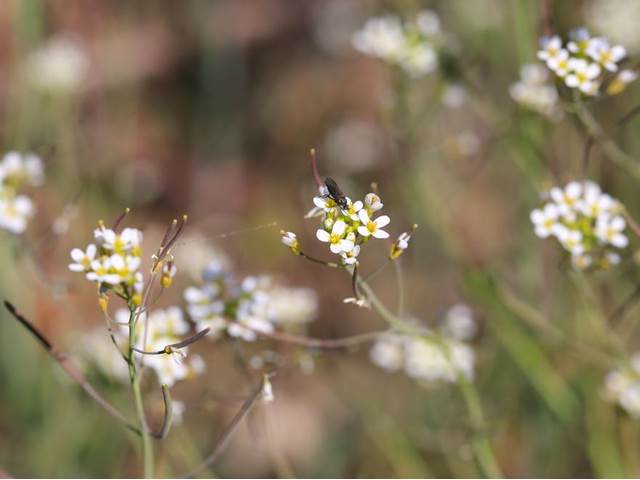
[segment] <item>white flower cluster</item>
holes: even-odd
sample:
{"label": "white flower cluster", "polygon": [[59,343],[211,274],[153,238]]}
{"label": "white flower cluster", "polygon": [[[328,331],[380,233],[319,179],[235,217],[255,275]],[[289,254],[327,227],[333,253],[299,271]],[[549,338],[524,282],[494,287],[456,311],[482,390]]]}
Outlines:
{"label": "white flower cluster", "polygon": [[640,353],[636,353],[632,357],[628,365],[610,371],[606,377],[605,382],[604,394],[607,399],[620,405],[629,415],[635,419],[640,419]]}
{"label": "white flower cluster", "polygon": [[474,352],[471,346],[463,342],[472,338],[476,332],[476,325],[470,309],[463,305],[455,305],[448,312],[440,333],[427,331],[420,336],[393,334],[388,334],[379,338],[370,350],[370,359],[376,365],[388,371],[393,372],[403,369],[407,375],[419,381],[432,382],[440,381],[455,382],[461,374],[469,380],[473,380],[474,374]]}
{"label": "white flower cluster", "polygon": [[609,195],[603,192],[597,184],[591,181],[578,182],[573,180],[563,188],[554,187],[545,195],[548,201],[542,208],[533,210],[530,215],[536,235],[541,238],[555,237],[567,251],[571,253],[573,266],[582,270],[593,265],[603,267],[619,263],[621,257],[615,250],[625,248],[630,242],[625,234],[626,222],[621,214],[623,209],[620,203]]}
{"label": "white flower cluster", "polygon": [[[134,347],[143,351],[162,351],[166,346],[180,342],[190,329],[190,325],[184,318],[182,311],[177,307],[170,307],[164,310],[160,309],[154,311],[146,318],[145,312],[139,315],[136,326]],[[144,357],[144,364],[152,369],[156,374],[160,383],[171,387],[178,381],[200,374],[206,369],[203,359],[197,355],[190,355],[187,362],[188,347],[184,347],[170,354],[148,355],[135,352],[134,355],[138,362]],[[106,375],[123,383],[129,383],[128,367],[117,348],[105,338],[104,328],[99,328],[87,334],[82,343],[83,347],[80,353],[84,359],[97,367]],[[119,348],[126,352],[128,344],[128,327],[130,312],[126,309],[118,309],[115,314],[115,319],[121,327],[113,332]],[[144,324],[148,325],[146,346],[144,340]]]}
{"label": "white flower cluster", "polygon": [[25,186],[38,186],[44,182],[43,164],[40,158],[32,154],[21,154],[17,152],[8,152],[0,162],[0,228],[15,234],[19,234],[25,231],[29,219],[34,215],[34,208],[33,203],[29,197],[20,193],[21,189]]}
{"label": "white flower cluster", "polygon": [[332,198],[323,196],[314,197],[313,201],[316,207],[307,216],[321,216],[321,228],[317,230],[316,236],[321,242],[328,243],[331,252],[340,256],[342,262],[346,265],[353,265],[357,263],[357,258],[360,253],[361,246],[371,238],[386,239],[389,235],[384,229],[390,222],[389,215],[373,216],[384,207],[379,196],[374,193],[370,193],[365,196],[364,201],[353,202],[346,196],[346,209],[341,208]]}
{"label": "white flower cluster", "polygon": [[558,93],[554,85],[549,82],[549,77],[548,70],[541,65],[537,64],[524,64],[520,70],[520,80],[510,86],[510,95],[515,101],[524,107],[539,113],[550,118],[558,118],[560,111],[558,104]]}
{"label": "white flower cluster", "polygon": [[210,337],[215,338],[224,332],[233,337],[237,337],[247,341],[255,341],[260,333],[272,333],[277,325],[305,324],[315,317],[318,303],[315,292],[305,289],[286,289],[274,286],[270,278],[265,276],[250,276],[238,283],[230,272],[220,269],[218,264],[213,269],[205,268],[203,274],[203,285],[188,287],[184,292],[188,312],[198,329],[210,328]]}
{"label": "white flower cluster", "polygon": [[142,273],[138,271],[141,264],[141,252],[142,232],[134,228],[125,228],[119,233],[106,227],[101,222],[98,228],[94,230],[95,244],[91,243],[83,250],[76,248],[71,250],[70,255],[73,262],[68,266],[71,271],[85,273],[87,280],[98,283],[102,288],[114,288],[119,295],[128,300],[135,299],[134,304],[139,302],[144,280]]}
{"label": "white flower cluster", "polygon": [[606,93],[615,94],[623,90],[626,86],[637,78],[637,73],[631,70],[619,70],[619,64],[626,56],[626,49],[620,45],[610,46],[608,41],[601,37],[591,37],[586,29],[581,28],[570,32],[571,39],[564,48],[560,36],[543,37],[540,41],[541,48],[537,55],[558,77],[562,78],[568,87],[578,89],[584,94],[593,96],[597,94],[606,77],[611,80]]}
{"label": "white flower cluster", "polygon": [[378,58],[393,65],[398,65],[412,77],[419,77],[430,73],[436,70],[438,66],[438,60],[435,46],[440,29],[440,22],[438,17],[434,12],[426,10],[417,15],[413,21],[403,21],[397,16],[389,14],[368,19],[362,29],[353,34],[352,43],[355,49],[365,54]]}

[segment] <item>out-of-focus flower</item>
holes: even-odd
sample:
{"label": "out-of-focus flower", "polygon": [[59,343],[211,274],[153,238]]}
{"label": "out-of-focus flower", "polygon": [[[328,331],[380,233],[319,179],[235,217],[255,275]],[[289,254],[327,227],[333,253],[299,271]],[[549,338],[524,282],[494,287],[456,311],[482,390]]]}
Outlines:
{"label": "out-of-focus flower", "polygon": [[269,292],[268,315],[279,325],[292,325],[305,324],[313,320],[317,314],[318,306],[318,299],[317,294],[314,290],[306,288],[273,287]]}
{"label": "out-of-focus flower", "polygon": [[473,316],[472,310],[466,305],[460,304],[456,304],[449,309],[446,315],[443,330],[449,337],[462,341],[467,341],[472,339],[477,333],[477,324]]}
{"label": "out-of-focus flower", "polygon": [[615,265],[620,261],[616,249],[624,249],[628,244],[628,238],[625,234],[626,223],[621,215],[621,205],[608,194],[602,192],[600,186],[590,181],[578,182],[574,181],[569,183],[563,188],[555,187],[550,190],[547,196],[550,201],[541,209],[534,209],[530,216],[537,236],[541,238],[555,237],[568,252],[572,253],[572,263],[576,268],[585,269],[595,265],[602,267]]}
{"label": "out-of-focus flower", "polygon": [[461,374],[469,380],[474,378],[474,353],[471,347],[455,339],[433,333],[424,336],[418,336],[387,334],[382,336],[375,342],[370,351],[370,358],[373,363],[387,371],[394,372],[403,369],[407,375],[417,380],[431,383],[437,381],[456,382]]}
{"label": "out-of-focus flower", "polygon": [[607,87],[607,94],[612,95],[616,95],[620,93],[626,89],[627,85],[633,82],[638,78],[638,73],[635,71],[626,69],[620,71],[609,84]]}
{"label": "out-of-focus flower", "polygon": [[586,60],[581,58],[576,58],[569,61],[569,69],[571,73],[567,74],[565,78],[565,84],[570,87],[577,88],[584,93],[590,95],[596,95],[599,85],[597,79],[601,73],[601,69],[599,65],[595,63],[590,63]]}
{"label": "out-of-focus flower", "polygon": [[629,363],[614,369],[607,374],[604,387],[604,395],[610,401],[618,403],[629,415],[635,419],[640,419],[640,354],[636,353],[631,358]]}
{"label": "out-of-focus flower", "polygon": [[510,86],[510,95],[515,101],[524,107],[537,112],[549,118],[558,119],[560,112],[558,105],[558,94],[555,86],[549,83],[549,76],[547,71],[542,65],[536,64],[526,64],[521,67],[520,73],[521,79]]}
{"label": "out-of-focus flower", "polygon": [[592,40],[586,50],[586,54],[607,70],[614,72],[618,70],[618,62],[622,61],[626,55],[626,49],[620,45],[610,46],[606,39],[601,38]]}
{"label": "out-of-focus flower", "polygon": [[30,198],[20,193],[24,186],[40,186],[44,180],[43,164],[40,158],[32,154],[22,154],[15,152],[8,152],[0,162],[0,228],[19,235],[25,231],[29,220],[35,214],[35,209]]}
{"label": "out-of-focus flower", "polygon": [[53,37],[37,50],[31,53],[26,60],[26,70],[29,81],[35,86],[43,90],[68,92],[78,89],[86,77],[89,67],[89,58],[81,43],[73,39],[65,37]]}
{"label": "out-of-focus flower", "polygon": [[440,30],[440,22],[438,16],[432,11],[423,11],[412,21],[403,22],[398,16],[390,15],[368,19],[362,29],[353,34],[352,43],[355,49],[363,53],[380,59],[390,64],[399,66],[412,77],[419,77],[431,73],[437,69],[438,65],[437,55],[434,42]]}
{"label": "out-of-focus flower", "polygon": [[449,84],[445,89],[442,95],[442,101],[444,105],[450,108],[459,108],[467,102],[468,98],[468,94],[466,89],[462,85],[454,84]]}
{"label": "out-of-focus flower", "polygon": [[[155,310],[148,315],[141,313],[137,319],[134,335],[134,347],[142,351],[160,351],[169,345],[178,343],[191,329],[179,307],[171,307],[164,310],[160,309]],[[159,383],[170,387],[179,381],[203,373],[205,366],[201,357],[196,355],[188,356],[188,347],[182,347],[180,351],[153,355],[134,352],[135,362],[142,362],[156,373]],[[108,340],[105,329],[101,328],[90,333],[79,343],[83,345],[80,353],[83,358],[96,366],[107,375],[125,383],[129,381],[128,368],[116,346]],[[113,316],[121,327],[112,331],[116,344],[125,351],[129,334],[127,325],[131,314],[129,310],[119,308]],[[145,324],[148,329],[145,336]]]}
{"label": "out-of-focus flower", "polygon": [[405,361],[404,352],[406,338],[399,335],[388,334],[381,337],[374,343],[369,353],[371,361],[376,365],[386,370],[393,372],[400,370],[403,366]]}
{"label": "out-of-focus flower", "polygon": [[209,338],[217,338],[225,331],[229,336],[240,338],[246,341],[255,341],[260,333],[273,333],[275,325],[290,326],[307,323],[314,318],[317,308],[317,298],[314,292],[308,289],[287,288],[273,285],[272,279],[265,276],[249,276],[239,283],[230,272],[222,271],[214,275],[204,270],[202,285],[188,287],[184,292],[184,297],[187,303],[187,311],[199,330],[210,328]]}
{"label": "out-of-focus flower", "polygon": [[408,376],[428,382],[440,381],[451,382],[456,382],[459,375],[464,375],[468,380],[472,380],[474,376],[474,352],[470,346],[452,339],[432,340],[425,338],[412,338],[407,342],[405,354],[405,370]]}
{"label": "out-of-focus flower", "polygon": [[[606,82],[608,72],[617,72],[619,68],[619,63],[624,60],[627,54],[625,47],[621,45],[610,46],[608,40],[602,37],[592,38],[584,27],[570,32],[571,39],[567,45],[567,49],[562,48],[562,41],[559,36],[549,37],[543,37],[540,42],[542,48],[538,53],[538,58],[544,61],[549,69],[553,71],[557,76],[564,79],[564,83],[569,87],[577,89],[586,95],[593,96],[597,95],[602,84]],[[626,73],[609,81],[606,93],[613,95],[623,90],[627,84],[636,79],[633,73]],[[516,95],[525,97],[523,88],[519,87],[520,92],[516,91]]]}

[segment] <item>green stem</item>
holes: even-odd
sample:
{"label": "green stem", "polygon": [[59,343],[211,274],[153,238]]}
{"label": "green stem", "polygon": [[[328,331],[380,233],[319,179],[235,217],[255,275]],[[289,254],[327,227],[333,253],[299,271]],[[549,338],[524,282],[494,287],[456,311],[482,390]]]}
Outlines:
{"label": "green stem", "polygon": [[135,338],[135,328],[137,321],[137,316],[134,309],[130,310],[129,327],[128,365],[130,380],[134,397],[136,412],[138,419],[141,436],[145,478],[152,478],[154,462],[153,457],[153,447],[149,431],[146,420],[139,378],[135,362],[134,354]]}

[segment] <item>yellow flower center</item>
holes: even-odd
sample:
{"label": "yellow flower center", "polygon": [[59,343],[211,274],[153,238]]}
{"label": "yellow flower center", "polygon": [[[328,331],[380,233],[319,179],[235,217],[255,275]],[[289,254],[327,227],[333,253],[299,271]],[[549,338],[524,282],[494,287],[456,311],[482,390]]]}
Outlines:
{"label": "yellow flower center", "polygon": [[370,233],[374,233],[377,229],[377,225],[374,222],[370,221],[369,221],[367,225],[367,228]]}

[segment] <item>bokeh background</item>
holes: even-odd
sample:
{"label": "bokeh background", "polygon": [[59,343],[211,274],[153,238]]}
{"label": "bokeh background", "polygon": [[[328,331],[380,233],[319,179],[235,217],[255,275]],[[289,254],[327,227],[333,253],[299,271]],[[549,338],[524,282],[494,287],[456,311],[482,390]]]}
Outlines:
{"label": "bokeh background", "polygon": [[[70,352],[82,350],[83,334],[104,323],[96,303],[95,287],[67,270],[69,249],[89,243],[98,218],[110,223],[126,207],[133,209],[127,224],[143,229],[146,253],[154,251],[170,219],[188,212],[188,227],[177,252],[178,277],[157,306],[183,305],[181,290],[192,284],[201,259],[194,245],[208,244],[226,256],[240,275],[269,273],[285,284],[313,288],[319,295],[319,314],[306,333],[316,338],[338,338],[384,328],[384,322],[371,311],[341,302],[351,294],[349,277],[296,257],[280,244],[279,229],[293,230],[317,257],[330,255],[314,238],[315,224],[303,219],[316,192],[308,161],[308,148],[317,147],[321,174],[333,176],[348,194],[361,198],[376,181],[395,234],[420,224],[409,250],[401,259],[405,312],[427,326],[437,326],[453,303],[469,304],[481,329],[473,342],[476,355],[476,384],[485,413],[488,434],[504,473],[511,477],[640,476],[640,429],[637,422],[602,397],[603,376],[615,365],[605,353],[615,339],[630,355],[637,344],[633,321],[640,313],[631,304],[621,325],[608,322],[613,310],[634,290],[639,268],[630,258],[615,270],[578,277],[557,245],[535,238],[528,218],[543,188],[581,176],[585,132],[569,113],[556,122],[518,108],[508,93],[523,63],[534,61],[542,23],[541,2],[496,0],[469,1],[237,0],[200,1],[8,0],[0,2],[0,136],[2,149],[38,152],[45,162],[47,184],[30,192],[38,210],[23,240],[4,233],[0,239],[0,295],[13,301],[58,345]],[[458,388],[449,384],[421,385],[402,374],[390,374],[370,364],[367,346],[332,352],[310,352],[265,340],[250,344],[221,340],[192,347],[207,360],[207,374],[178,384],[172,394],[187,406],[183,421],[157,449],[158,476],[180,475],[202,459],[260,375],[245,366],[254,353],[271,349],[292,360],[303,356],[314,368],[284,367],[273,380],[276,402],[257,407],[238,430],[221,461],[207,474],[232,477],[460,477],[480,475],[472,453],[473,430]],[[0,469],[13,476],[114,477],[141,475],[138,442],[94,405],[5,311],[0,313]],[[418,79],[403,78],[385,64],[354,51],[350,37],[370,16],[391,12],[410,18],[426,7],[438,13],[447,42],[437,72]],[[640,51],[640,9],[634,0],[551,2],[554,28],[561,33],[583,24],[626,46],[633,60]],[[638,214],[637,182],[595,149],[586,173]],[[597,118],[608,129],[640,99],[633,84],[625,93],[594,105]],[[90,377],[111,401],[132,413],[128,389],[95,373]],[[398,303],[397,273],[390,266],[371,283],[388,306]],[[161,422],[162,405],[158,389],[147,382],[147,407],[152,423]],[[362,259],[364,272],[377,268],[387,248],[375,245]],[[616,137],[628,152],[640,151],[633,123]],[[464,87],[465,96],[452,104],[443,95],[451,85]],[[73,46],[51,55],[46,46],[61,40]],[[64,225],[50,234],[55,219]]]}

